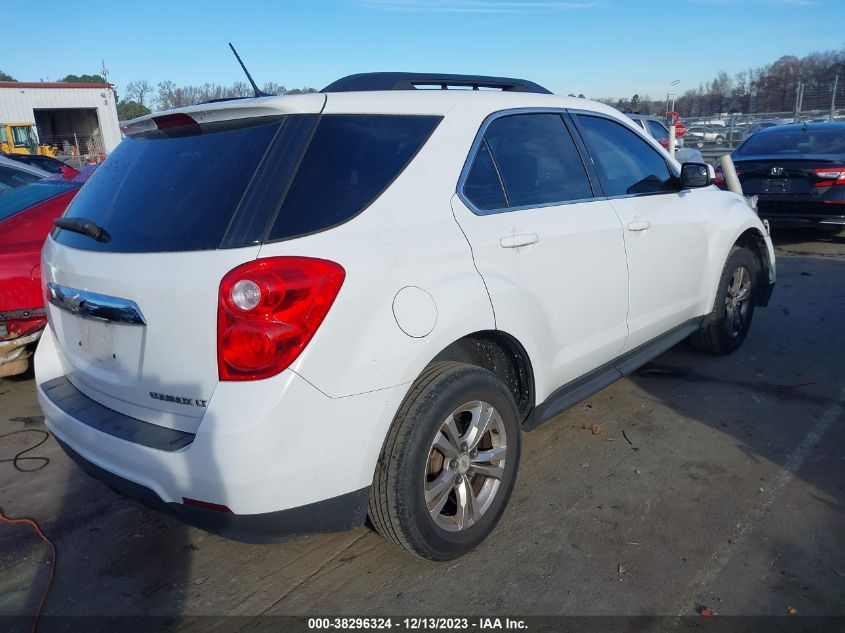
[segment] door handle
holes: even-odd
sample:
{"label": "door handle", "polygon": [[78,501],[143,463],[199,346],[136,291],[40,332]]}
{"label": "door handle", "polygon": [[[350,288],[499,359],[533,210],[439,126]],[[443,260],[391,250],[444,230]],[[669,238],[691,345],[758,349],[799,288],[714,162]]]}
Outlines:
{"label": "door handle", "polygon": [[649,221],[642,220],[644,221],[639,221],[629,222],[627,225],[627,229],[635,232],[647,230],[649,229],[651,225]]}
{"label": "door handle", "polygon": [[500,245],[504,248],[517,248],[529,245],[539,243],[539,235],[532,233],[527,234],[521,234],[505,236],[500,239]]}

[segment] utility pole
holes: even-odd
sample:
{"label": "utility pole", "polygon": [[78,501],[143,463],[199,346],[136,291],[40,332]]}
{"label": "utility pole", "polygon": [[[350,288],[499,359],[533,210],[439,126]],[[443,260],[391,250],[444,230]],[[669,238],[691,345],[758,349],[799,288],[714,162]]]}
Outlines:
{"label": "utility pole", "polygon": [[833,121],[835,114],[836,95],[838,84],[839,74],[837,73],[834,83],[833,88],[833,92],[831,102],[831,106],[829,120]]}
{"label": "utility pole", "polygon": [[799,117],[801,110],[801,103],[803,95],[803,89],[804,83],[799,81],[796,87],[796,94],[795,101],[794,114],[793,118],[794,122],[798,122]]}

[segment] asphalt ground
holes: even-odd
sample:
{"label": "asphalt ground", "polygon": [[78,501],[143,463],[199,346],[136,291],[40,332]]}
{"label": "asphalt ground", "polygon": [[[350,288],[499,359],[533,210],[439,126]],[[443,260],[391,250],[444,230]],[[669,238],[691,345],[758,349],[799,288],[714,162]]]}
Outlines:
{"label": "asphalt ground", "polygon": [[[312,536],[280,545],[247,545],[224,540],[143,508],[85,475],[66,457],[52,437],[25,456],[43,458],[19,462],[20,473],[8,459],[45,436],[35,431],[0,438],[0,495],[0,506],[7,515],[35,517],[59,550],[46,615],[150,615],[173,616],[228,615],[695,615],[705,608],[716,615],[845,615],[845,238],[800,231],[776,232],[779,280],[770,305],[756,312],[751,332],[741,350],[727,357],[707,357],[683,344],[524,437],[522,463],[510,506],[492,536],[470,555],[450,563],[430,563],[405,554],[366,527],[342,534]],[[0,615],[33,615],[52,566],[48,548],[28,527],[0,524]],[[30,375],[0,381],[0,433],[45,430]],[[166,620],[171,628],[193,629],[189,620]],[[46,630],[60,621],[48,616]],[[203,631],[217,621],[204,619]]]}

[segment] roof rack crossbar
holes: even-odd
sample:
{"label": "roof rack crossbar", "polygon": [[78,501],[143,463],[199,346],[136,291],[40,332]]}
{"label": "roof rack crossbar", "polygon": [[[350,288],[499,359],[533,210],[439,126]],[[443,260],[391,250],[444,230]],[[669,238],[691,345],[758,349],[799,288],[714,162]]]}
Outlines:
{"label": "roof rack crossbar", "polygon": [[389,72],[376,72],[351,75],[337,80],[321,90],[322,92],[414,90],[421,86],[446,88],[453,87],[465,87],[473,90],[488,89],[498,89],[502,91],[552,94],[549,90],[531,81],[515,78],[469,75]]}

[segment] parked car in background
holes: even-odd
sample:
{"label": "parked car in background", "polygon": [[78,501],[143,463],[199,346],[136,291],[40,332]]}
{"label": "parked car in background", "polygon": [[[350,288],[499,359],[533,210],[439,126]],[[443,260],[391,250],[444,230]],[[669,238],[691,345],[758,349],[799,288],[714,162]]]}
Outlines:
{"label": "parked car in background", "polygon": [[61,174],[67,177],[72,177],[79,173],[79,170],[56,158],[49,156],[33,154],[3,154],[3,156],[12,160],[39,168],[52,174]]}
{"label": "parked car in background", "polygon": [[[811,225],[838,231],[845,227],[845,122],[791,124],[771,127],[759,131],[745,141],[731,154],[744,194],[758,196],[757,208],[761,217],[779,225]],[[717,169],[717,184],[725,188],[724,180]]]}
{"label": "parked car in background", "polygon": [[[712,187],[707,164],[680,164],[629,118],[605,104],[553,95],[533,82],[504,78],[374,72],[342,78],[319,93],[219,101],[148,115],[123,125],[125,138],[77,196],[44,244],[42,259],[50,319],[35,358],[36,390],[48,427],[63,448],[82,468],[111,486],[195,525],[236,539],[265,542],[316,531],[344,530],[370,522],[388,540],[422,557],[444,561],[468,553],[491,533],[505,510],[518,472],[521,436],[686,338],[708,354],[727,354],[741,347],[756,307],[767,303],[775,281],[774,250],[763,225],[741,196]],[[436,85],[477,89],[416,89]]]}
{"label": "parked car in background", "polygon": [[46,323],[40,272],[40,254],[43,243],[53,226],[53,220],[63,213],[93,169],[89,168],[73,178],[53,177],[19,187],[0,197],[0,377],[23,373],[28,369],[30,354]]}
{"label": "parked car in background", "polygon": [[50,177],[50,173],[39,168],[14,161],[4,156],[0,155],[0,195],[19,187]]}
{"label": "parked car in background", "polygon": [[699,148],[709,145],[713,145],[720,146],[724,145],[727,137],[727,132],[724,126],[718,127],[696,125],[688,128],[685,134],[687,145],[692,145]]}
{"label": "parked car in background", "polygon": [[743,141],[760,130],[766,129],[784,124],[784,121],[774,120],[763,120],[753,124],[743,132]]}
{"label": "parked car in background", "polygon": [[[666,124],[656,118],[651,116],[632,113],[625,113],[630,118],[650,136],[656,140],[663,147],[668,149],[669,145],[669,130]],[[693,148],[686,148],[684,145],[684,137],[677,137],[676,142],[675,158],[679,163],[692,162],[696,162],[700,163],[704,162],[701,152]]]}

